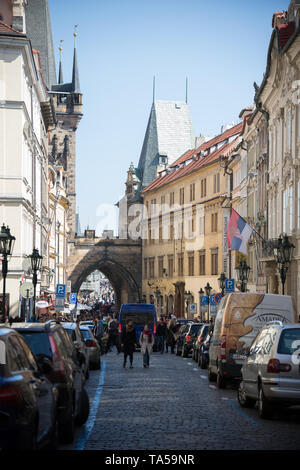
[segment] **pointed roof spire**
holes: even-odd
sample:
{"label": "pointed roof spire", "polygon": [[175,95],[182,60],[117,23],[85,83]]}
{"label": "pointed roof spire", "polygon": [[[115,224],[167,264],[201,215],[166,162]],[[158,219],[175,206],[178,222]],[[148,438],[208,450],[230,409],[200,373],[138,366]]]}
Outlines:
{"label": "pointed roof spire", "polygon": [[59,45],[60,56],[59,69],[58,84],[63,84],[63,78],[62,61],[62,43],[65,41],[61,40],[60,41],[60,47]]}
{"label": "pointed roof spire", "polygon": [[79,76],[77,59],[76,42],[77,34],[78,36],[77,31],[78,25],[75,25],[74,28],[74,52],[73,63],[72,82],[72,92],[75,93],[81,93],[80,88]]}

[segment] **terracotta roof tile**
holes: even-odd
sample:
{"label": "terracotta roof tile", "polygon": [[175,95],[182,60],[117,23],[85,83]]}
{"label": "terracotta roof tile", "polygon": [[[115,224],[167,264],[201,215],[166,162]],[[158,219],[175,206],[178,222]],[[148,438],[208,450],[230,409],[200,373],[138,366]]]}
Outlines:
{"label": "terracotta roof tile", "polygon": [[[206,156],[197,157],[185,166],[183,161],[182,165],[170,171],[167,175],[160,177],[155,180],[142,191],[143,194],[149,191],[159,189],[159,188],[195,171],[208,164],[217,161],[221,155],[228,156],[234,149],[237,143],[239,136],[238,136],[230,143],[224,143],[221,147],[210,154]],[[240,133],[243,127],[240,127],[239,135]]]}
{"label": "terracotta roof tile", "polygon": [[287,23],[281,24],[277,26],[278,35],[278,39],[279,49],[282,50],[295,31],[295,23],[296,22],[292,21]]}
{"label": "terracotta roof tile", "polygon": [[240,134],[243,127],[243,122],[240,123],[231,128],[227,130],[223,133],[215,137],[204,143],[199,147],[195,149],[189,151],[184,154],[171,165],[171,168],[173,168],[182,163],[183,163],[192,158],[193,155],[196,155],[202,151],[204,152],[213,147],[223,142],[236,135]]}
{"label": "terracotta roof tile", "polygon": [[0,34],[17,34],[24,35],[21,32],[13,28],[5,23],[1,21],[0,22]]}

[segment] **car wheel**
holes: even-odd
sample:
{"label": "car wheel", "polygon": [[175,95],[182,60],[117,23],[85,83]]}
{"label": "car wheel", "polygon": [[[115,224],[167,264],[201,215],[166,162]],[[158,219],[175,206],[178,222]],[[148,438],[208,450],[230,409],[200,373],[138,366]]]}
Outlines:
{"label": "car wheel", "polygon": [[188,354],[184,345],[183,345],[182,349],[182,353],[181,354],[183,358],[187,358],[188,356]]}
{"label": "car wheel", "polygon": [[202,355],[201,353],[200,360],[200,368],[202,369],[206,369],[206,365]]}
{"label": "car wheel", "polygon": [[192,360],[195,361],[195,352],[193,348],[192,353]]}
{"label": "car wheel", "polygon": [[85,377],[87,381],[89,378],[89,374],[90,376],[89,372],[89,368],[87,368],[86,375]]}
{"label": "car wheel", "polygon": [[216,377],[214,373],[212,373],[210,368],[208,368],[208,379],[210,382],[214,382],[216,379]]}
{"label": "car wheel", "polygon": [[176,345],[176,356],[179,356],[180,355],[180,351],[178,349],[178,345]]}
{"label": "car wheel", "polygon": [[76,418],[76,424],[78,424],[80,426],[84,424],[87,420],[88,419],[90,406],[89,405],[89,398],[87,393],[85,389],[83,388],[81,395],[81,397],[80,410],[78,415]]}
{"label": "car wheel", "polygon": [[101,361],[99,357],[99,360],[95,363],[93,367],[94,367],[95,370],[97,370],[101,369]]}
{"label": "car wheel", "polygon": [[198,360],[197,361],[198,367],[201,367],[201,353],[198,353]]}
{"label": "car wheel", "polygon": [[226,388],[226,380],[221,374],[219,370],[217,372],[217,377],[216,381],[217,385],[217,388],[222,389]]}
{"label": "car wheel", "polygon": [[262,385],[260,385],[258,395],[258,411],[259,417],[263,419],[267,419],[271,418],[272,414],[272,408],[270,404],[267,401],[264,395]]}
{"label": "car wheel", "polygon": [[58,446],[58,432],[59,434],[58,422],[56,418],[55,421],[53,424],[53,428],[52,430],[48,449],[51,450],[56,450]]}
{"label": "car wheel", "polygon": [[251,408],[255,406],[256,400],[249,397],[246,394],[243,381],[242,380],[239,384],[238,390],[237,393],[237,398],[239,403],[241,407],[246,408]]}
{"label": "car wheel", "polygon": [[59,442],[65,444],[72,444],[74,440],[75,423],[74,422],[74,412],[73,407],[67,419],[64,423],[59,425]]}

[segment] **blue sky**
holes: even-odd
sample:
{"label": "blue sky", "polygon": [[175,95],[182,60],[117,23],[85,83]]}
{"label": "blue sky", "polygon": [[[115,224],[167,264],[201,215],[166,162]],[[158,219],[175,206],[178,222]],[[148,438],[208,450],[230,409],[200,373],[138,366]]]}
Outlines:
{"label": "blue sky", "polygon": [[219,133],[222,125],[233,121],[238,122],[238,115],[242,108],[253,103],[253,82],[261,83],[266,66],[266,58],[272,28],[271,24],[273,12],[288,8],[289,0],[210,0],[86,0],[49,0],[55,49],[58,58],[59,39],[64,39],[63,64],[65,82],[71,79],[74,25],[79,24],[77,46],[81,88],[83,93],[84,117],[78,130],[77,179],[77,200],[82,228],[96,227],[99,222],[96,209],[102,204],[115,204],[124,193],[126,174],[132,160],[137,166],[152,102],[152,79],[156,75],[156,99],[169,100],[185,100],[185,77],[189,78],[189,101],[195,134],[214,136]]}

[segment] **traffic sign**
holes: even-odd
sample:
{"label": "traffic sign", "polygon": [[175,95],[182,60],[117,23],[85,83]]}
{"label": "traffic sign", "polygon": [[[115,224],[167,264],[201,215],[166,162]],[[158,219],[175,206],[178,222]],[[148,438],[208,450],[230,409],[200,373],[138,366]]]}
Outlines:
{"label": "traffic sign", "polygon": [[215,298],[215,294],[211,294],[213,295],[210,295],[210,305],[215,306],[216,304]]}
{"label": "traffic sign", "polygon": [[34,289],[33,284],[29,282],[26,282],[22,284],[20,288],[20,295],[25,298],[32,298],[34,295]]}
{"label": "traffic sign", "polygon": [[201,296],[200,301],[201,306],[206,306],[207,304],[207,297],[205,296]]}
{"label": "traffic sign", "polygon": [[70,304],[76,304],[77,300],[77,294],[75,293],[71,293],[70,296]]}
{"label": "traffic sign", "polygon": [[197,314],[197,304],[195,303],[191,303],[189,306],[189,313],[192,314]]}
{"label": "traffic sign", "polygon": [[226,279],[225,282],[225,292],[227,293],[234,292],[235,290],[235,280],[233,279]]}
{"label": "traffic sign", "polygon": [[63,299],[65,299],[66,293],[66,285],[64,284],[57,284],[56,289],[56,298]]}
{"label": "traffic sign", "polygon": [[220,293],[218,293],[214,295],[214,299],[216,304],[218,304],[222,299],[222,294]]}
{"label": "traffic sign", "polygon": [[65,299],[63,298],[58,298],[60,297],[56,298],[55,305],[55,310],[56,310],[60,311],[64,309]]}

